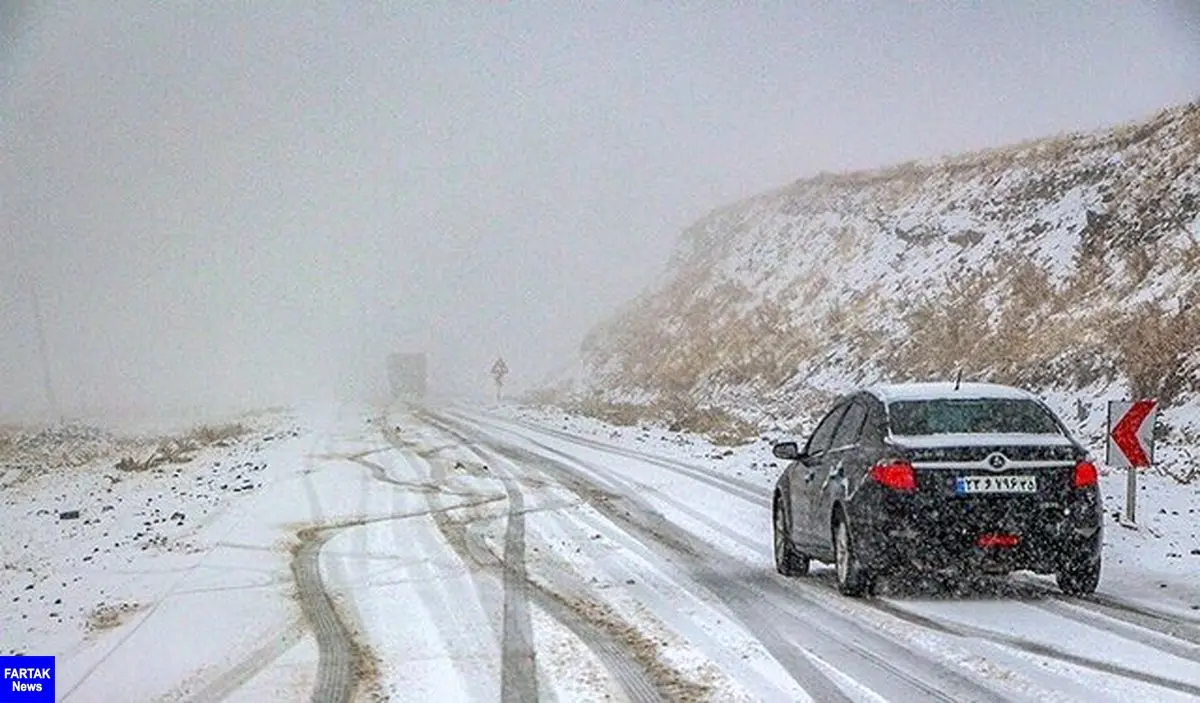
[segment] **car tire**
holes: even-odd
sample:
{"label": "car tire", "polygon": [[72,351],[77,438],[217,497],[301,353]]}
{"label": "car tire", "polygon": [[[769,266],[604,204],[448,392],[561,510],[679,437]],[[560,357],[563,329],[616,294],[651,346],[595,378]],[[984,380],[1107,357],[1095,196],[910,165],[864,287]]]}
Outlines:
{"label": "car tire", "polygon": [[781,575],[789,577],[796,577],[808,575],[810,567],[810,558],[797,550],[791,537],[791,527],[790,514],[784,510],[780,496],[776,494],[773,500],[773,540],[775,564],[777,570]]}
{"label": "car tire", "polygon": [[873,592],[873,580],[870,574],[862,564],[855,552],[853,535],[848,520],[839,512],[834,522],[833,529],[834,563],[838,590],[844,595],[852,597],[861,597]]}
{"label": "car tire", "polygon": [[1085,596],[1094,593],[1099,583],[1101,572],[1101,560],[1099,556],[1075,560],[1063,566],[1056,574],[1056,581],[1059,588],[1064,594],[1071,596]]}

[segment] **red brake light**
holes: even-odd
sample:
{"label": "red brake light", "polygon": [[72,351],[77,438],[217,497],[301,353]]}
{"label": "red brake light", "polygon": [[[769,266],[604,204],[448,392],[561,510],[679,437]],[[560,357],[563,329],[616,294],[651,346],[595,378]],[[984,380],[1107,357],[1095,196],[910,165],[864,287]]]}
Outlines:
{"label": "red brake light", "polygon": [[1085,460],[1077,463],[1074,473],[1073,484],[1075,488],[1081,488],[1096,485],[1098,481],[1098,474],[1096,466],[1090,461]]}
{"label": "red brake light", "polygon": [[989,533],[980,535],[977,540],[977,545],[984,548],[1009,548],[1016,547],[1019,543],[1020,539],[1018,535]]}
{"label": "red brake light", "polygon": [[903,460],[889,460],[877,464],[871,468],[869,475],[872,480],[886,487],[899,491],[911,492],[916,490],[915,472],[911,463]]}

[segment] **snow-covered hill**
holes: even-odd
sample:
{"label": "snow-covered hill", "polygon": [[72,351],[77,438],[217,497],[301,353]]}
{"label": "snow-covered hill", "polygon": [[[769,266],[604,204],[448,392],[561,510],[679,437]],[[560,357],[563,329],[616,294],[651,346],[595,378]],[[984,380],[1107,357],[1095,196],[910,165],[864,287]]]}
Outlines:
{"label": "snow-covered hill", "polygon": [[612,419],[656,417],[698,429],[746,435],[760,429],[806,423],[823,396],[865,381],[952,378],[961,367],[964,378],[1019,383],[1065,400],[1079,398],[1078,422],[1091,426],[1101,399],[1125,395],[1158,396],[1178,416],[1200,400],[1200,101],[1163,112],[1146,121],[1096,133],[1072,135],[930,162],[910,163],[881,171],[817,176],[718,210],[686,230],[662,280],[586,337],[582,349],[586,372],[574,391],[574,405]]}

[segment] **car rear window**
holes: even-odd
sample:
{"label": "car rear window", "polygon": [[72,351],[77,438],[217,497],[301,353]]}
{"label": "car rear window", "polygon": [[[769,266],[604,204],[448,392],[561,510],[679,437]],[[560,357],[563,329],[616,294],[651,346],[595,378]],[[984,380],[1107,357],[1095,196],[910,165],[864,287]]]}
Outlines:
{"label": "car rear window", "polygon": [[904,436],[962,433],[970,434],[999,433],[1062,434],[1052,415],[1040,404],[1031,400],[1009,399],[937,399],[916,401],[898,401],[889,404],[888,410],[892,434]]}

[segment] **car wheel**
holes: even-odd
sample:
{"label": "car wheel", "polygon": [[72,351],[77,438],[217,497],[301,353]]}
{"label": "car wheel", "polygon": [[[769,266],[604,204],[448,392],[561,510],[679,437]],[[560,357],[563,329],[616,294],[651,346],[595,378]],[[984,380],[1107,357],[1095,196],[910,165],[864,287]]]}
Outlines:
{"label": "car wheel", "polygon": [[778,493],[773,500],[773,536],[775,565],[778,572],[784,576],[793,577],[803,576],[809,573],[810,559],[796,550],[791,535],[789,514],[784,510]]}
{"label": "car wheel", "polygon": [[834,526],[834,547],[835,567],[838,589],[842,594],[853,597],[859,597],[869,594],[873,587],[871,576],[863,566],[854,551],[854,543],[848,521],[839,513]]}
{"label": "car wheel", "polygon": [[1100,581],[1101,561],[1099,557],[1084,559],[1079,559],[1069,563],[1060,569],[1056,575],[1056,582],[1062,592],[1072,596],[1081,596],[1093,594]]}

